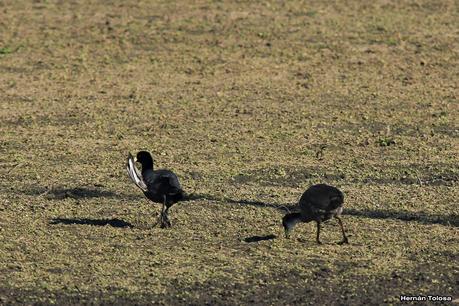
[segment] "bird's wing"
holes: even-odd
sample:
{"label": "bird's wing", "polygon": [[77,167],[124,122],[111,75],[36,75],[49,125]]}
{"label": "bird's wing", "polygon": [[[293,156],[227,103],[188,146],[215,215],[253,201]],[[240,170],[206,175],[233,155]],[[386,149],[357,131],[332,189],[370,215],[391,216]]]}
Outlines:
{"label": "bird's wing", "polygon": [[126,166],[128,174],[132,181],[144,192],[148,190],[147,186],[144,181],[143,182],[142,175],[138,172],[140,171],[136,168],[133,156],[132,156],[130,152],[128,155],[127,162]]}
{"label": "bird's wing", "polygon": [[342,206],[343,203],[342,198],[336,196],[332,196],[332,197],[324,199],[321,201],[313,203],[310,206],[312,211],[315,213],[323,214],[336,209],[341,206]]}
{"label": "bird's wing", "polygon": [[165,192],[169,195],[173,195],[182,192],[182,190],[178,181],[177,177],[171,172],[167,172],[169,173],[164,173],[158,177],[157,181],[162,183],[160,184],[165,188]]}

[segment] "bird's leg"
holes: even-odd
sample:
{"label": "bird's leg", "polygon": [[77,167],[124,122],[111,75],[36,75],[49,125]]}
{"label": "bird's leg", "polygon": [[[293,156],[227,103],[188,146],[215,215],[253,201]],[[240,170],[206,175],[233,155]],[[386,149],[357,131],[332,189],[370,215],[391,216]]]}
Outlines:
{"label": "bird's leg", "polygon": [[164,217],[164,212],[166,209],[166,203],[167,199],[165,194],[163,197],[163,206],[161,208],[161,214],[160,212],[158,221],[160,225],[161,228],[167,227],[165,226]]}
{"label": "bird's leg", "polygon": [[[164,212],[165,214],[166,204],[166,200],[164,200],[161,211],[159,219],[160,225],[161,229],[162,228],[166,227],[165,223]],[[164,198],[165,199],[166,199],[165,195]]]}
{"label": "bird's leg", "polygon": [[167,207],[167,198],[165,194],[163,197],[164,199],[162,209],[160,216],[160,227],[163,228],[170,227],[170,222],[168,221],[167,212],[168,208]]}
{"label": "bird's leg", "polygon": [[348,240],[347,236],[346,236],[342,221],[338,216],[335,216],[335,217],[338,221],[341,228],[342,233],[343,237],[342,241],[341,241],[337,244],[347,244],[349,243]]}
{"label": "bird's leg", "polygon": [[167,227],[171,227],[171,223],[169,218],[168,215],[168,211],[170,207],[171,206],[167,206],[166,204],[166,208],[164,212],[165,224],[166,222]]}
{"label": "bird's leg", "polygon": [[320,240],[320,227],[321,229],[320,221],[316,221],[317,223],[317,233],[316,240],[318,244],[322,244],[322,242]]}

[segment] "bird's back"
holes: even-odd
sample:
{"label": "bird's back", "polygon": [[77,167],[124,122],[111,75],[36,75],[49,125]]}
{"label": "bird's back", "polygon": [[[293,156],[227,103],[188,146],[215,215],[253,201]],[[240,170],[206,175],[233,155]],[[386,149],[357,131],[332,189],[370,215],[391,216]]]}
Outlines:
{"label": "bird's back", "polygon": [[183,195],[183,191],[180,184],[177,176],[172,171],[168,170],[157,170],[147,169],[144,171],[142,171],[142,176],[148,188],[148,192],[145,192],[146,196],[155,202],[163,202],[164,198],[164,194],[167,198],[168,202],[175,202],[182,199]]}
{"label": "bird's back", "polygon": [[341,213],[341,208],[343,204],[344,200],[343,194],[340,190],[335,187],[324,184],[320,184],[312,186],[305,191],[300,199],[299,204],[303,216],[313,217],[316,215],[324,215],[326,219],[332,216],[332,215]]}

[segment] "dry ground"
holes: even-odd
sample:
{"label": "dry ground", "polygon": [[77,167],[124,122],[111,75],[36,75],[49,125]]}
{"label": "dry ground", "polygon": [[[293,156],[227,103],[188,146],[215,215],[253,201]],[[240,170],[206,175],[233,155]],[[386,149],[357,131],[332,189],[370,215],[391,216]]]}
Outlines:
{"label": "dry ground", "polygon": [[[459,169],[459,91],[459,1],[397,1],[189,1],[6,1],[0,3],[0,304],[131,304],[272,304],[364,304],[398,303],[400,294],[438,294],[459,297],[459,216],[458,193]],[[202,195],[201,199],[172,207],[173,229],[151,228],[159,208],[148,202],[128,179],[123,165],[128,152],[146,148],[154,154],[158,167],[176,170],[186,191]],[[314,244],[315,224],[298,225],[289,241],[281,236],[280,219],[309,185],[320,182],[336,185],[344,191],[346,210],[343,218],[352,243],[346,247],[334,244],[341,239],[335,220],[324,227],[322,246]]]}

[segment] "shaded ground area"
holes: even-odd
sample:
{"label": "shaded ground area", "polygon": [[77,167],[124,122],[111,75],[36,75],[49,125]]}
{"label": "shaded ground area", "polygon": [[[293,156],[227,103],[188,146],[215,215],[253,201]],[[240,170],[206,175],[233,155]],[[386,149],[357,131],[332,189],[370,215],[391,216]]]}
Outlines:
{"label": "shaded ground area", "polygon": [[[398,304],[400,295],[436,294],[459,298],[459,204],[458,200],[459,160],[459,110],[458,106],[459,18],[458,1],[339,1],[149,1],[145,2],[79,1],[0,1],[0,304],[184,305],[281,304]],[[126,153],[143,149],[151,151],[158,168],[174,169],[192,200],[171,207],[172,229],[163,230],[154,226],[160,207],[146,200],[125,174]],[[299,224],[289,240],[282,238],[281,217],[292,210],[306,187],[320,182],[335,185],[345,193],[344,223],[351,245],[337,246],[341,233],[336,221],[326,222],[320,235],[325,245],[315,245],[315,224]]]}
{"label": "shaded ground area", "polygon": [[70,218],[55,218],[51,220],[50,224],[62,224],[71,225],[75,224],[80,225],[85,225],[104,226],[108,225],[114,227],[132,227],[132,224],[116,218],[114,219],[107,220],[103,219],[94,219],[78,218],[74,219]]}

